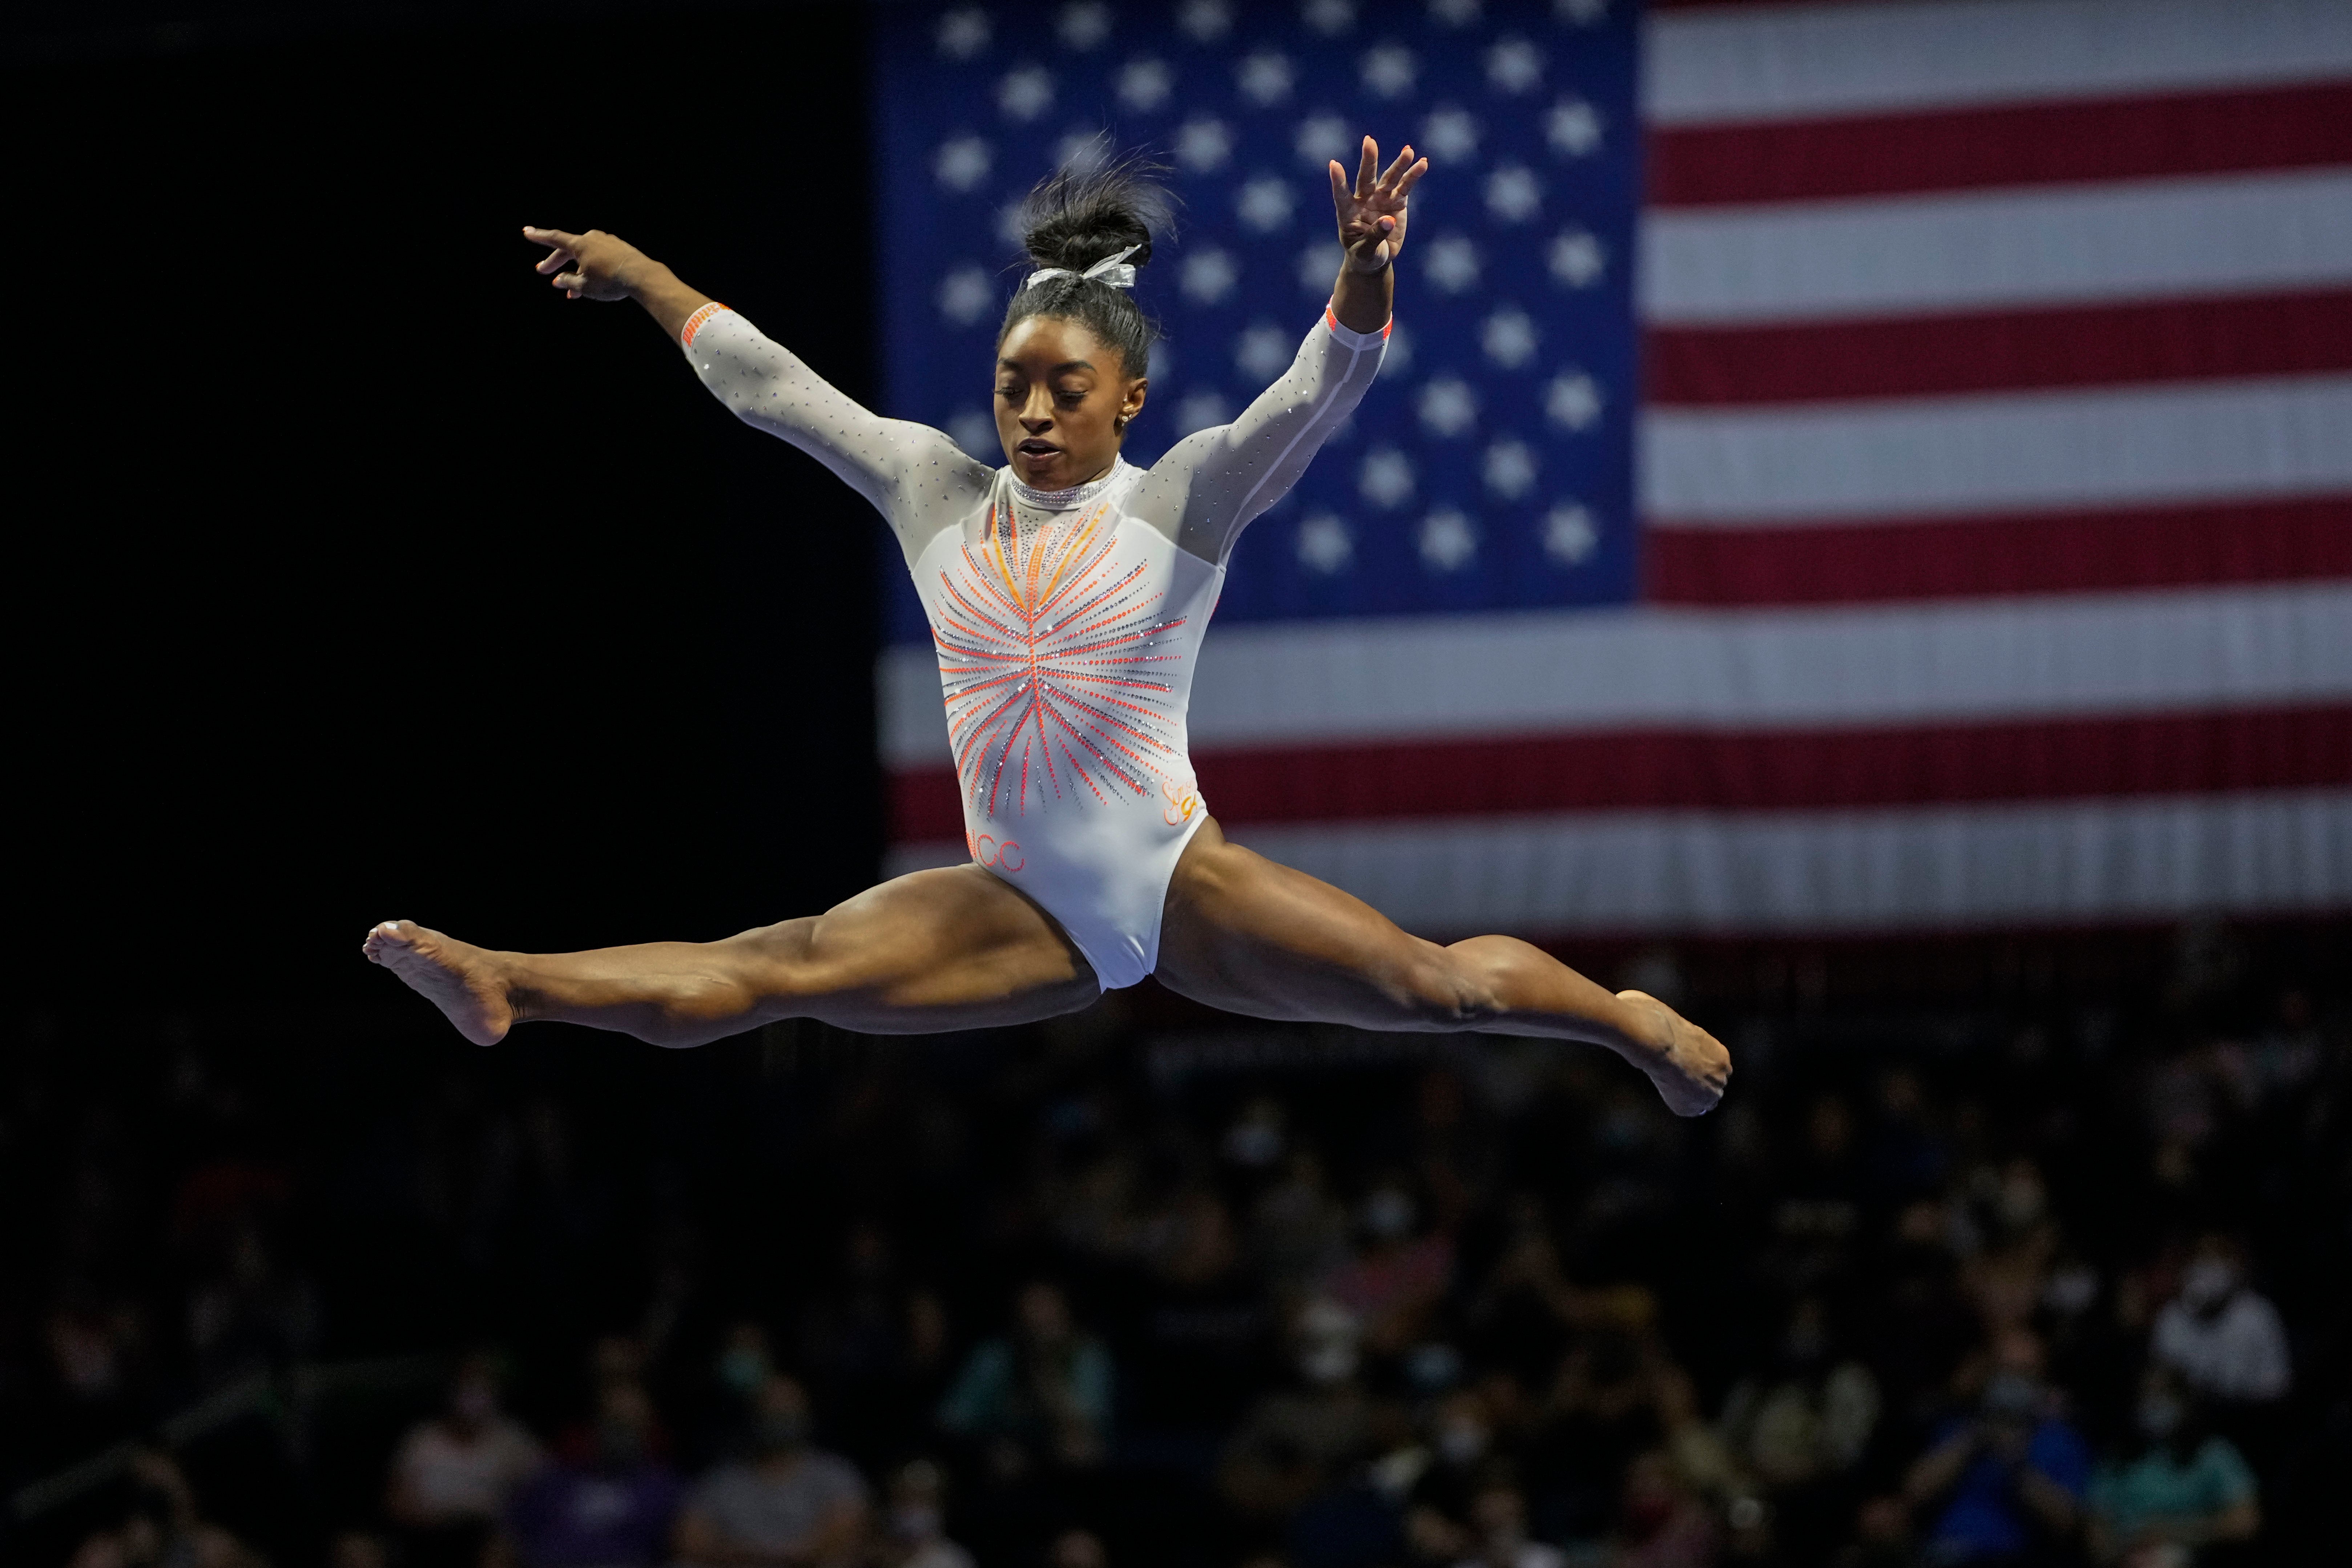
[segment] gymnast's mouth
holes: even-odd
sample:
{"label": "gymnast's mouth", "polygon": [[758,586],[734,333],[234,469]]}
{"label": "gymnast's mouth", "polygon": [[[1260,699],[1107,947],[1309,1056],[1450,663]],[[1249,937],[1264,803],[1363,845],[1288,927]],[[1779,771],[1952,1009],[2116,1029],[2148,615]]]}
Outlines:
{"label": "gymnast's mouth", "polygon": [[1058,454],[1063,450],[1052,443],[1033,437],[1023,441],[1016,446],[1015,450],[1023,455],[1032,457],[1047,457]]}

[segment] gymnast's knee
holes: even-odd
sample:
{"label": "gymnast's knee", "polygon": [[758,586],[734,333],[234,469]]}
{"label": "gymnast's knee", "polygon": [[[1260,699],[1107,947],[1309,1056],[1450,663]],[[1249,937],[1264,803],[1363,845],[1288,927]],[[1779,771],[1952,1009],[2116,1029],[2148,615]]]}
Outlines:
{"label": "gymnast's knee", "polygon": [[1475,1029],[1501,1016],[1507,1010],[1503,1004],[1496,961],[1481,954],[1435,947],[1413,956],[1389,991],[1406,1015],[1412,1027],[1440,1031]]}
{"label": "gymnast's knee", "polygon": [[775,1017],[794,1016],[801,1005],[836,992],[848,983],[836,958],[822,942],[825,916],[795,919],[749,931],[712,945],[717,951],[713,977],[740,994],[748,1008]]}

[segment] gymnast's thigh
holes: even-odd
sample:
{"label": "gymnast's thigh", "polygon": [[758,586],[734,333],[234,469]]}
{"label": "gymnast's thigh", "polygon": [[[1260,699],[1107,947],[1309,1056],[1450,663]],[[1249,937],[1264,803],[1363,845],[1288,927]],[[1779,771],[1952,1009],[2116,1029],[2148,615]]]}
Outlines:
{"label": "gymnast's thigh", "polygon": [[1444,947],[1408,934],[1360,899],[1227,840],[1213,819],[1197,832],[1172,878],[1162,922],[1156,978],[1192,999],[1253,1016],[1409,1030],[1459,1027],[1464,979],[1459,963]]}
{"label": "gymnast's thigh", "polygon": [[819,916],[746,932],[730,943],[738,947],[747,982],[772,1000],[763,1011],[778,1016],[810,1016],[866,1033],[925,1033],[1022,1024],[1081,1009],[1096,1001],[1101,990],[1091,966],[1052,918],[1024,895],[976,864],[912,872],[873,888]]}

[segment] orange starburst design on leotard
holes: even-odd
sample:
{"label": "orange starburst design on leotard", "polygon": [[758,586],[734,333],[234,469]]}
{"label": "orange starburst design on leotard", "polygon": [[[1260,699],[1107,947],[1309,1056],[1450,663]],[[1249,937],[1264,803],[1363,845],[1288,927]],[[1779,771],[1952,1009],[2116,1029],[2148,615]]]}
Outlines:
{"label": "orange starburst design on leotard", "polygon": [[1074,795],[1080,784],[1098,801],[1122,791],[1145,797],[1165,766],[1182,762],[1174,742],[1180,722],[1167,681],[1155,678],[1155,667],[1179,658],[1162,641],[1183,619],[1160,620],[1164,591],[1146,586],[1149,562],[1122,558],[1107,503],[1049,522],[1023,542],[1010,508],[991,507],[985,541],[962,545],[959,558],[940,574],[940,608],[934,628],[958,772],[971,803],[994,814],[1002,803],[1024,814],[1034,792],[1039,804]]}

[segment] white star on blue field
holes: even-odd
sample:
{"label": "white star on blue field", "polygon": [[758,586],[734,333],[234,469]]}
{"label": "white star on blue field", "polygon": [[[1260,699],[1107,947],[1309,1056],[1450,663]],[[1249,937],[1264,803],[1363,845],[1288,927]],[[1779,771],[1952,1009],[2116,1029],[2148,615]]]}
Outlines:
{"label": "white star on blue field", "polygon": [[[1286,500],[1253,525],[1237,548],[1218,616],[1241,620],[1452,613],[1628,601],[1636,590],[1631,485],[1635,349],[1630,268],[1639,193],[1633,0],[1307,0],[1301,5],[1207,0],[907,5],[883,12],[877,62],[887,414],[938,425],[985,462],[1002,462],[988,404],[993,332],[1026,268],[1012,218],[1033,183],[1101,135],[1164,161],[1183,205],[1173,242],[1158,241],[1137,295],[1166,331],[1127,457],[1146,465],[1181,436],[1229,419],[1279,374],[1321,310],[1339,265],[1324,163],[1336,156],[1352,172],[1360,137],[1375,135],[1386,159],[1409,141],[1433,166],[1414,195],[1393,333],[1381,379]],[[913,592],[893,572],[892,639],[929,640]]]}

